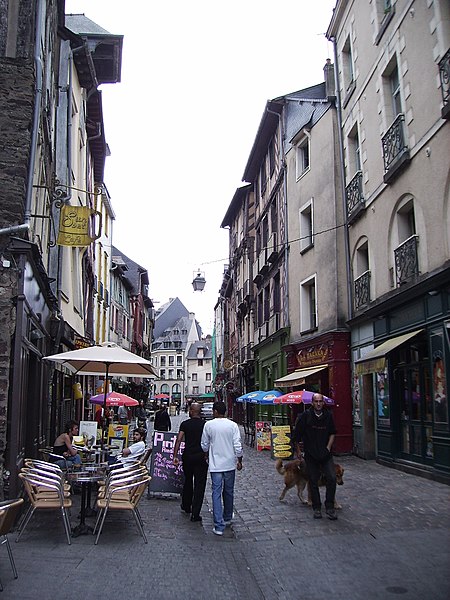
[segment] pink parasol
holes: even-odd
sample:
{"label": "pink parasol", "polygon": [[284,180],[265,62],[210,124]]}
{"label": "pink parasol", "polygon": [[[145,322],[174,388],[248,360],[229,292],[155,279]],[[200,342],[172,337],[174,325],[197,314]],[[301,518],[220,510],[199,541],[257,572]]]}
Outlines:
{"label": "pink parasol", "polygon": [[[106,394],[106,406],[135,406],[140,405],[138,401],[124,394],[116,392],[110,392]],[[105,396],[103,393],[90,397],[90,403],[104,405]]]}
{"label": "pink parasol", "polygon": [[163,393],[159,393],[152,397],[155,399],[168,399],[171,397],[167,394]]}
{"label": "pink parasol", "polygon": [[[307,404],[311,404],[313,396],[315,392],[305,390],[301,390],[288,393],[277,397],[273,399],[274,404],[298,404],[302,403]],[[334,405],[334,400],[326,396],[323,396],[326,405]]]}

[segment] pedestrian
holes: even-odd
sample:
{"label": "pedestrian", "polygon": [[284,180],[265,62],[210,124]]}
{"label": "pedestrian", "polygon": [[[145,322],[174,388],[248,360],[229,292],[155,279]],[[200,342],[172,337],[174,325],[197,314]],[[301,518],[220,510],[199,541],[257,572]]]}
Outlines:
{"label": "pedestrian", "polygon": [[213,414],[214,418],[205,424],[201,440],[201,446],[208,458],[209,470],[211,475],[212,489],[213,516],[214,524],[213,533],[222,536],[226,526],[232,524],[233,514],[234,488],[236,469],[240,471],[242,467],[242,459],[243,453],[239,428],[237,424],[225,417],[226,407],[224,402],[218,401],[213,404]]}
{"label": "pedestrian", "polygon": [[119,424],[125,425],[128,424],[128,412],[127,408],[123,405],[118,406],[118,418]]}
{"label": "pedestrian", "polygon": [[167,406],[164,405],[156,412],[154,422],[154,431],[171,431],[171,420],[167,410]]}
{"label": "pedestrian", "polygon": [[147,429],[147,412],[145,406],[144,400],[140,400],[139,402],[139,406],[137,407],[135,415],[136,419],[136,426],[138,427],[142,427],[146,429]]}
{"label": "pedestrian", "polygon": [[320,493],[319,488],[319,480],[322,474],[326,477],[326,486],[325,509],[329,519],[333,520],[337,519],[335,508],[336,478],[335,468],[331,451],[335,436],[336,430],[332,414],[326,409],[323,394],[315,393],[312,399],[312,406],[299,417],[294,429],[293,439],[297,449],[297,453],[300,457],[300,450],[299,443],[303,441],[304,456],[310,485],[313,514],[314,519],[322,518]]}
{"label": "pedestrian", "polygon": [[198,403],[192,403],[189,410],[189,419],[183,421],[180,426],[174,449],[174,457],[173,461],[174,465],[179,465],[178,452],[181,444],[184,440],[185,445],[182,456],[182,463],[185,480],[181,497],[181,510],[191,514],[191,521],[196,522],[201,522],[202,520],[200,513],[203,502],[206,484],[208,467],[201,445],[202,434],[205,423],[201,416],[201,405]]}

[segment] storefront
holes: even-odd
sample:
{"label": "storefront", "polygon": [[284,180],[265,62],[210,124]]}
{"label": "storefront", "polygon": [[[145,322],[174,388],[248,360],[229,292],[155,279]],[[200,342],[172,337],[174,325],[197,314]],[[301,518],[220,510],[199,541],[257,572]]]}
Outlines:
{"label": "storefront", "polygon": [[325,334],[307,342],[290,344],[284,348],[287,355],[288,375],[278,379],[274,382],[276,387],[288,389],[306,389],[315,392],[319,392],[334,399],[333,415],[336,425],[337,433],[334,445],[334,451],[338,453],[350,453],[353,447],[352,434],[352,408],[350,382],[350,364],[349,355],[350,341],[349,334],[345,332],[334,332]]}
{"label": "storefront", "polygon": [[354,366],[354,427],[360,430],[354,437],[360,440],[357,453],[366,458],[376,457],[380,462],[395,463],[406,470],[419,470],[437,479],[450,480],[450,455],[449,410],[447,391],[450,321],[441,321],[430,326],[389,337],[366,352],[362,351]]}

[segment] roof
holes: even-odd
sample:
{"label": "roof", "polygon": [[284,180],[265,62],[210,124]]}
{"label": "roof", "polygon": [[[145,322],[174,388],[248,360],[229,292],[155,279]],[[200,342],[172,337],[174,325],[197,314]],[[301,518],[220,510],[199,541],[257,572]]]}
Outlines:
{"label": "roof", "polygon": [[[142,284],[147,286],[149,282],[147,270],[121,252],[114,245],[112,248],[112,255],[115,259],[122,258],[122,262],[126,264],[127,268],[123,275],[124,279],[128,280],[131,285],[131,295],[138,295],[142,292],[142,296],[148,296],[142,288]],[[119,264],[116,259],[116,264]]]}

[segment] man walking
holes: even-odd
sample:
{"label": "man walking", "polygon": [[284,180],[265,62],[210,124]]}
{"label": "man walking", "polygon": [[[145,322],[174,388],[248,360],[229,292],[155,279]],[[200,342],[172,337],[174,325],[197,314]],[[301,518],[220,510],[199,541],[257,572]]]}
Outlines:
{"label": "man walking", "polygon": [[296,445],[302,440],[311,493],[314,519],[322,518],[320,493],[318,484],[322,473],[326,479],[326,490],[325,507],[328,518],[335,521],[337,517],[334,506],[336,487],[336,473],[331,451],[336,431],[332,414],[325,409],[323,394],[315,393],[312,399],[312,407],[302,414],[295,425],[293,438]]}
{"label": "man walking", "polygon": [[174,449],[174,457],[173,461],[174,465],[179,465],[178,452],[181,444],[184,439],[185,445],[182,457],[182,462],[185,479],[182,493],[181,508],[184,512],[191,514],[191,521],[196,522],[201,522],[202,520],[200,513],[203,502],[206,483],[208,466],[201,445],[201,439],[204,426],[204,422],[201,416],[201,405],[198,403],[192,403],[189,409],[189,418],[181,423]]}
{"label": "man walking", "polygon": [[213,404],[213,412],[214,418],[205,424],[201,440],[201,447],[208,457],[209,469],[211,475],[214,528],[212,533],[222,536],[226,526],[231,524],[233,516],[234,486],[236,469],[242,470],[242,445],[238,425],[225,417],[226,409],[225,403],[218,401]]}
{"label": "man walking", "polygon": [[164,405],[156,412],[154,422],[154,431],[171,431],[171,420],[167,410],[167,406]]}

